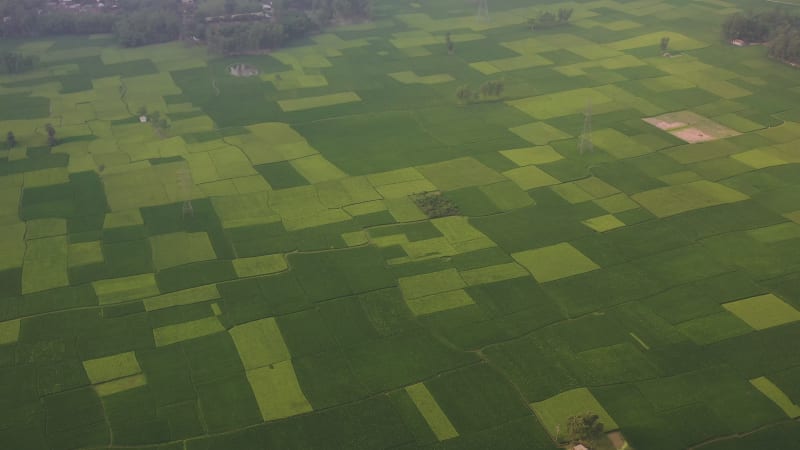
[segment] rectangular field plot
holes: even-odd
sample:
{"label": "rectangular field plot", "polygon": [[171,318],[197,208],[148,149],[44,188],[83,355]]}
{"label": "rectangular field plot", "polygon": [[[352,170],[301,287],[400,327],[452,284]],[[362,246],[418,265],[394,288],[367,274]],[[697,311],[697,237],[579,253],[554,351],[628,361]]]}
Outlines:
{"label": "rectangular field plot", "polygon": [[220,298],[220,294],[216,286],[212,284],[169,293],[157,296],[147,298],[143,301],[146,311],[155,311],[168,308],[215,300]]}
{"label": "rectangular field plot", "polygon": [[152,236],[150,240],[153,252],[154,263],[157,270],[164,269],[194,262],[216,259],[216,255],[211,245],[208,235],[202,232],[189,233],[181,232]]}
{"label": "rectangular field plot", "polygon": [[452,291],[444,292],[433,294],[428,296],[409,299],[406,302],[411,310],[416,315],[425,315],[470,305],[474,304],[473,300],[465,290],[454,290]]}
{"label": "rectangular field plot", "polygon": [[236,326],[229,331],[235,344],[245,369],[249,370],[267,366],[290,359],[290,354],[277,323],[274,318],[266,318]]}
{"label": "rectangular field plot", "polygon": [[398,280],[401,290],[405,298],[412,299],[448,291],[464,288],[465,284],[458,272],[454,269],[448,269],[443,271],[402,278]]}
{"label": "rectangular field plot", "polygon": [[610,431],[620,428],[614,420],[587,388],[579,388],[564,392],[541,402],[532,403],[531,406],[542,422],[546,430],[554,437],[556,429],[567,430],[567,421],[570,417],[587,412],[591,412],[599,416],[599,422],[604,423],[604,431]]}
{"label": "rectangular field plot", "polygon": [[356,93],[351,91],[333,94],[295,99],[281,100],[278,103],[282,110],[286,112],[298,111],[336,105],[346,103],[358,102],[362,100]]}
{"label": "rectangular field plot", "polygon": [[69,285],[67,272],[68,262],[68,248],[66,236],[59,236],[33,240],[28,242],[25,254],[22,273],[22,293],[30,293]]}
{"label": "rectangular field plot", "polygon": [[771,400],[786,413],[789,418],[795,419],[800,417],[800,407],[791,400],[782,390],[766,377],[762,377],[764,376],[749,380],[752,385]]}
{"label": "rectangular field plot", "polygon": [[748,200],[748,196],[726,186],[708,181],[702,180],[681,185],[659,188],[635,194],[631,198],[658,217],[666,217],[706,207]]}
{"label": "rectangular field plot", "polygon": [[96,384],[136,374],[142,371],[133,351],[96,359],[83,361],[84,368],[91,383]]}
{"label": "rectangular field plot", "polygon": [[455,428],[429,391],[423,383],[418,383],[405,388],[406,392],[439,441],[450,439],[460,435]]}
{"label": "rectangular field plot", "polygon": [[800,311],[799,311],[773,294],[767,294],[723,304],[722,306],[745,322],[753,328],[757,330],[761,330],[793,322],[800,320]]}
{"label": "rectangular field plot", "polygon": [[153,329],[153,335],[157,346],[160,347],[224,331],[225,329],[215,316],[206,318]]}
{"label": "rectangular field plot", "polygon": [[568,243],[561,243],[555,245],[511,254],[513,258],[524,267],[540,282],[547,282],[595,270],[601,267]]}
{"label": "rectangular field plot", "polygon": [[92,285],[101,305],[117,303],[149,297],[160,294],[153,274],[144,274],[120,278],[97,281],[93,282]]}
{"label": "rectangular field plot", "polygon": [[260,410],[263,420],[268,421],[292,416],[312,411],[312,407],[300,387],[291,360],[285,360],[271,365],[250,370],[246,373]]}

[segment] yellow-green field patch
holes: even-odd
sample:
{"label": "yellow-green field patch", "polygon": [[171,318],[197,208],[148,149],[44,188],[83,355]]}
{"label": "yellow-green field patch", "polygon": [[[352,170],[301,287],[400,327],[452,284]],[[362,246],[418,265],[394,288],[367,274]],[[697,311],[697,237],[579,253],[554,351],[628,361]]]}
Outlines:
{"label": "yellow-green field patch", "polygon": [[492,283],[520,277],[525,277],[530,275],[526,269],[516,263],[507,263],[503,264],[495,265],[460,272],[462,278],[468,286]]}
{"label": "yellow-green field patch", "polygon": [[523,266],[540,282],[546,282],[595,270],[601,267],[568,243],[560,243],[555,245],[515,253],[511,255],[517,262]]}
{"label": "yellow-green field patch", "polygon": [[270,274],[280,272],[288,269],[288,265],[283,255],[278,254],[267,255],[245,258],[238,258],[233,260],[233,265],[238,277],[246,277]]}
{"label": "yellow-green field patch", "polygon": [[104,258],[100,241],[91,241],[87,242],[69,244],[68,255],[68,266],[73,267],[103,262]]}
{"label": "yellow-green field patch", "polygon": [[519,136],[523,139],[536,145],[545,145],[554,141],[566,139],[572,136],[544,122],[535,122],[533,123],[510,128],[511,132]]}
{"label": "yellow-green field patch", "polygon": [[145,375],[140,373],[140,374],[133,375],[126,377],[113,380],[103,383],[94,385],[94,389],[100,397],[104,397],[129,390],[146,385],[146,379]]}
{"label": "yellow-green field patch", "polygon": [[756,330],[761,330],[793,322],[800,320],[800,312],[773,294],[766,294],[758,296],[727,303],[721,305],[726,309],[738,317]]}
{"label": "yellow-green field patch", "polygon": [[344,233],[341,236],[343,240],[347,245],[349,247],[353,247],[367,244],[369,241],[369,237],[366,231],[359,231]]}
{"label": "yellow-green field patch", "polygon": [[417,167],[420,173],[430,181],[439,189],[445,191],[458,189],[471,186],[490,184],[504,180],[500,174],[479,162],[473,158],[469,157],[466,157]]}
{"label": "yellow-green field patch", "polygon": [[631,198],[658,217],[666,217],[701,208],[746,200],[748,196],[726,186],[705,180],[680,185],[663,187],[635,194]]}
{"label": "yellow-green field patch", "polygon": [[253,391],[263,419],[267,421],[279,419],[309,412],[313,410],[300,386],[291,360],[285,360],[271,365],[246,371],[247,377]]}
{"label": "yellow-green field patch", "polygon": [[419,383],[405,387],[405,390],[419,411],[438,440],[441,441],[457,437],[459,434],[447,416],[442,410],[438,403],[427,388],[423,383]]}
{"label": "yellow-green field patch", "polygon": [[153,258],[156,269],[160,270],[193,262],[216,259],[216,255],[207,234],[203,232],[195,232],[191,233],[183,232],[172,233],[153,236],[150,238],[153,254]]}
{"label": "yellow-green field patch", "polygon": [[201,286],[151,297],[144,299],[144,306],[147,311],[153,311],[177,306],[193,304],[222,298],[215,284]]}
{"label": "yellow-green field patch", "polygon": [[606,46],[616,50],[626,50],[650,46],[654,46],[653,42],[658,43],[661,37],[670,37],[669,45],[671,51],[683,51],[697,49],[707,47],[709,44],[687,37],[679,33],[663,31],[641,35],[631,38],[610,43]]}
{"label": "yellow-green field patch", "polygon": [[130,210],[125,210],[107,213],[104,219],[103,228],[107,229],[131,226],[143,225],[144,221],[142,217],[139,209],[132,209]]}
{"label": "yellow-green field patch", "polygon": [[143,372],[133,351],[85,361],[84,360],[83,365],[89,379],[92,384],[96,384],[137,374]]}
{"label": "yellow-green field patch", "polygon": [[793,222],[786,222],[775,225],[749,230],[746,233],[751,237],[762,243],[767,243],[767,244],[800,238],[800,225]]}
{"label": "yellow-green field patch", "polygon": [[446,270],[400,278],[398,282],[405,299],[411,299],[463,288],[465,284],[456,269],[446,269]]}
{"label": "yellow-green field patch", "polygon": [[553,185],[561,182],[538,167],[533,165],[528,166],[520,167],[503,172],[503,175],[512,181],[523,190],[528,190],[540,187]]}
{"label": "yellow-green field patch", "polygon": [[649,149],[631,138],[614,129],[607,128],[593,132],[592,136],[592,140],[594,144],[617,159],[629,158],[643,155],[649,153]]}
{"label": "yellow-green field patch", "polygon": [[354,92],[349,91],[318,96],[283,100],[277,101],[282,110],[286,112],[297,111],[348,103],[361,101],[361,98]]}
{"label": "yellow-green field patch", "polygon": [[621,193],[596,200],[593,202],[608,212],[613,214],[631,210],[634,209],[639,208],[639,204],[634,201],[627,194],[622,193]]}
{"label": "yellow-green field patch", "polygon": [[752,385],[768,398],[774,402],[778,407],[782,409],[789,418],[794,419],[800,417],[800,407],[791,400],[782,390],[766,377],[763,376],[749,380]]}
{"label": "yellow-green field patch", "polygon": [[570,417],[589,411],[599,416],[599,422],[604,423],[604,431],[611,431],[619,428],[615,421],[587,388],[577,388],[559,394],[540,402],[535,402],[530,405],[540,419],[545,428],[555,439],[557,430],[567,430],[567,422]]}
{"label": "yellow-green field patch", "polygon": [[527,192],[522,189],[515,183],[511,181],[505,181],[490,185],[482,186],[479,189],[502,211],[506,211],[526,207],[534,204],[533,199],[529,196]]}
{"label": "yellow-green field patch", "polygon": [[0,322],[0,345],[3,345],[17,342],[19,336],[20,326],[20,320],[12,320],[8,321]]}
{"label": "yellow-green field patch", "polygon": [[430,314],[470,305],[475,303],[466,291],[460,289],[455,291],[442,292],[426,296],[406,300],[407,304],[413,313],[418,316]]}
{"label": "yellow-green field patch", "polygon": [[224,331],[226,331],[216,316],[162,327],[153,329],[153,334],[157,348],[158,347],[164,346]]}
{"label": "yellow-green field patch", "polygon": [[755,149],[731,155],[731,158],[743,163],[755,169],[759,169],[787,164],[788,162],[781,158],[772,154],[764,149]]}
{"label": "yellow-green field patch", "polygon": [[437,191],[438,187],[425,178],[420,180],[402,182],[377,186],[376,189],[385,199],[392,199],[404,197],[414,194]]}
{"label": "yellow-green field patch", "polygon": [[245,369],[249,370],[271,365],[291,358],[290,354],[277,323],[274,318],[265,318],[233,327],[229,331],[233,339]]}
{"label": "yellow-green field patch", "polygon": [[594,230],[598,232],[603,232],[608,231],[625,226],[624,222],[620,221],[616,216],[609,214],[593,218],[582,221],[585,225]]}
{"label": "yellow-green field patch", "polygon": [[594,89],[586,88],[574,89],[576,90],[565,91],[522,99],[508,102],[508,104],[539,120],[543,120],[583,112],[586,108],[588,101],[595,107],[612,102],[612,99]]}
{"label": "yellow-green field patch", "polygon": [[25,294],[70,285],[67,271],[68,265],[68,245],[66,236],[57,236],[28,241],[23,263],[22,278],[22,293]]}
{"label": "yellow-green field patch", "polygon": [[290,161],[290,164],[305,178],[312,184],[333,180],[337,180],[348,176],[337,167],[321,155],[313,155]]}
{"label": "yellow-green field patch", "polygon": [[544,164],[557,161],[563,159],[563,156],[557,152],[550,146],[538,146],[534,147],[521,148],[499,151],[502,155],[513,162],[520,167],[529,165]]}
{"label": "yellow-green field patch", "polygon": [[26,221],[26,239],[29,240],[40,238],[65,235],[67,231],[66,219],[49,218],[47,219],[37,219]]}
{"label": "yellow-green field patch", "polygon": [[111,304],[140,299],[153,296],[160,294],[156,283],[154,274],[148,273],[126,277],[95,281],[92,285],[101,305]]}
{"label": "yellow-green field patch", "polygon": [[573,182],[565,183],[552,186],[550,189],[571,204],[575,204],[593,200],[594,197],[582,189],[576,184]]}
{"label": "yellow-green field patch", "polygon": [[212,204],[224,227],[227,228],[233,228],[261,224],[266,224],[280,221],[280,216],[273,210],[269,206],[270,197],[268,192],[256,192],[248,194],[216,196],[211,198]]}
{"label": "yellow-green field patch", "polygon": [[418,75],[412,71],[403,71],[391,73],[388,75],[399,82],[406,84],[436,84],[449,82],[455,80],[450,74],[436,74],[424,76]]}

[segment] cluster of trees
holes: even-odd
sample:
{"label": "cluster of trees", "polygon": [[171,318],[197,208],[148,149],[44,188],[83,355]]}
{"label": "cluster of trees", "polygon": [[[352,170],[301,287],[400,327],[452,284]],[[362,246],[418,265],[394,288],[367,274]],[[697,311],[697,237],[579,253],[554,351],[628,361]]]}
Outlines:
{"label": "cluster of trees", "polygon": [[586,412],[581,414],[570,417],[567,424],[567,431],[571,445],[581,444],[591,450],[595,448],[601,440],[605,438],[604,428],[604,424],[599,421],[599,416],[591,412]]}
{"label": "cluster of trees", "polygon": [[46,0],[0,0],[0,36],[13,37],[83,34],[114,33],[123,46],[136,46],[169,41],[178,38],[181,27],[181,0],[118,0],[118,11],[74,11],[52,8]]}
{"label": "cluster of trees", "polygon": [[451,200],[442,195],[441,192],[424,192],[411,196],[411,197],[415,204],[430,218],[446,217],[447,216],[459,215],[460,211],[457,205]]}
{"label": "cluster of trees", "polygon": [[556,14],[555,13],[548,11],[541,12],[538,17],[534,19],[532,18],[528,20],[528,25],[531,30],[551,28],[566,25],[569,21],[573,12],[573,8],[559,8]]}
{"label": "cluster of trees", "polygon": [[738,12],[728,17],[722,25],[723,37],[727,40],[739,39],[751,43],[766,43],[768,55],[793,64],[800,64],[800,16],[792,15],[783,9],[777,8],[771,11],[761,12]]}
{"label": "cluster of trees", "polygon": [[175,40],[180,36],[181,18],[177,13],[166,10],[158,10],[150,11],[142,10],[125,15],[114,24],[114,32],[120,44],[126,47],[135,47]]}
{"label": "cluster of trees", "polygon": [[[46,123],[44,126],[46,132],[48,136],[48,145],[51,147],[58,145],[58,140],[56,138],[56,131],[54,127],[51,123]],[[18,143],[15,135],[13,131],[8,131],[6,135],[6,145],[7,149],[11,149],[15,147]]]}
{"label": "cluster of trees", "polygon": [[501,98],[505,85],[504,80],[491,80],[482,84],[476,92],[472,90],[469,85],[463,85],[457,89],[456,96],[459,101],[460,102],[465,104],[482,99],[487,100]]}
{"label": "cluster of trees", "polygon": [[[193,35],[204,36],[210,52],[219,54],[231,55],[277,48],[291,41],[302,38],[331,23],[345,21],[356,21],[368,18],[371,13],[371,0],[273,0],[269,13],[272,20],[206,23],[205,19],[220,14],[219,10],[200,4],[191,26]],[[223,14],[233,14],[256,12],[254,5],[250,0],[225,0]]]}
{"label": "cluster of trees", "polygon": [[162,117],[160,111],[154,111],[148,114],[147,108],[143,106],[138,109],[137,114],[141,117],[147,117],[147,122],[151,124],[159,133],[161,135],[168,130],[171,126],[170,122],[164,117]]}
{"label": "cluster of trees", "polygon": [[0,58],[5,69],[6,73],[13,74],[21,73],[32,69],[38,63],[38,57],[17,52],[4,52]]}
{"label": "cluster of trees", "polygon": [[57,35],[80,34],[110,33],[117,19],[116,15],[98,12],[77,12],[48,8],[46,0],[0,0],[0,28],[0,36],[11,37],[22,37],[42,35]]}
{"label": "cluster of trees", "polygon": [[313,31],[315,27],[310,18],[303,14],[292,10],[282,15],[281,20],[248,22],[220,23],[208,26],[205,31],[205,38],[210,52],[225,55],[232,55],[277,48],[290,41],[304,37]]}

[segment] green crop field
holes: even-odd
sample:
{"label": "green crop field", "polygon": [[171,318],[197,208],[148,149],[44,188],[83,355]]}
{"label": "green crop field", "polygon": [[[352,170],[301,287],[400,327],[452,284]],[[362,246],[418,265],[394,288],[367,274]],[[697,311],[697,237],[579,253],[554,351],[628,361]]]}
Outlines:
{"label": "green crop field", "polygon": [[[793,449],[800,440],[800,107],[798,70],[767,57],[763,46],[734,47],[720,40],[720,24],[730,13],[772,6],[757,0],[598,0],[537,4],[522,0],[490,2],[488,19],[476,16],[476,1],[374,1],[373,21],[331,28],[269,54],[221,58],[199,46],[175,42],[131,49],[117,47],[105,36],[0,41],[0,47],[39,56],[38,66],[23,75],[0,74],[0,136],[13,130],[18,145],[0,144],[0,449],[258,450],[263,449],[564,449],[570,416],[590,412],[634,450]],[[562,7],[575,9],[568,25],[532,30],[527,20]],[[140,106],[160,113],[172,126],[160,132],[137,117]],[[256,67],[259,76],[234,78],[227,69],[238,62]],[[482,84],[501,81],[502,95],[489,95]],[[47,123],[55,128],[58,145],[48,146]],[[670,37],[669,56],[658,48],[661,37]]]}

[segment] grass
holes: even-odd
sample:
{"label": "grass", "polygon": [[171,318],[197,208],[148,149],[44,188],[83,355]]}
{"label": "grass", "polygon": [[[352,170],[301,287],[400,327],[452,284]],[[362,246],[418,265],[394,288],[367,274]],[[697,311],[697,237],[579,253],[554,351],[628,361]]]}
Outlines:
{"label": "grass", "polygon": [[599,269],[598,265],[567,243],[555,245],[511,254],[513,258],[524,267],[540,282],[551,281]]}
{"label": "grass", "polygon": [[723,307],[734,314],[753,328],[757,330],[761,330],[800,320],[800,311],[789,305],[773,294],[768,294],[723,304]]}
{"label": "grass", "polygon": [[153,329],[153,335],[157,346],[164,346],[191,339],[223,331],[224,329],[216,317],[206,318]]}
{"label": "grass", "polygon": [[596,399],[588,388],[576,388],[539,402],[533,402],[531,406],[543,422],[544,428],[555,438],[556,429],[567,430],[567,421],[569,417],[587,412],[590,412],[599,416],[599,422],[604,424],[604,430],[610,431],[619,428],[614,420]]}
{"label": "grass", "polygon": [[[0,130],[15,132],[19,145],[0,151],[0,439],[10,448],[411,448],[552,448],[557,423],[564,438],[567,416],[590,409],[602,413],[606,428],[619,427],[632,448],[793,448],[797,435],[779,423],[796,415],[800,359],[792,345],[799,325],[798,139],[797,74],[764,56],[764,47],[735,48],[718,40],[719,22],[742,5],[670,2],[578,3],[569,26],[531,31],[524,22],[541,11],[515,0],[491,7],[491,21],[476,21],[474,6],[455,0],[405,3],[375,0],[372,21],[333,28],[270,54],[220,58],[177,42],[123,50],[107,36],[3,40],[1,48],[39,56],[39,65],[26,75],[0,75]],[[692,145],[641,120],[650,117],[673,119],[724,137]],[[497,101],[458,102],[457,86],[477,87],[492,79],[505,82]],[[173,126],[161,136],[131,114],[140,104],[167,115]],[[590,102],[594,152],[577,149]],[[227,68],[238,62],[259,67],[260,77],[231,78]],[[42,125],[53,123],[61,143],[50,149]],[[662,57],[657,44],[668,35],[672,57]],[[181,204],[190,198],[194,213],[183,214]],[[451,56],[444,43],[448,31],[455,46]]]}
{"label": "grass", "polygon": [[450,439],[458,436],[459,434],[427,388],[423,383],[418,383],[405,388],[406,392],[439,441]]}

